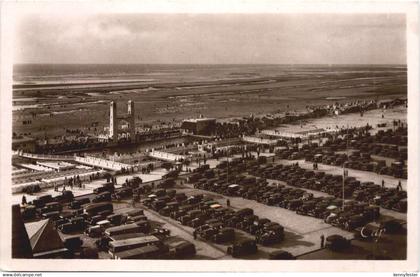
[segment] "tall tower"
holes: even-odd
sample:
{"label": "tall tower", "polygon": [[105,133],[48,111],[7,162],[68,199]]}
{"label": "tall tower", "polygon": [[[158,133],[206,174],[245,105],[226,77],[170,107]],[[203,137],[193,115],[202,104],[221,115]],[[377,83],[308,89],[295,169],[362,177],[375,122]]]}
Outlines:
{"label": "tall tower", "polygon": [[133,141],[135,140],[135,115],[134,102],[131,100],[129,100],[128,103],[128,114],[127,119],[129,124],[129,128],[130,140]]}
{"label": "tall tower", "polygon": [[113,101],[111,101],[110,104],[110,114],[109,133],[109,138],[116,142],[118,141],[117,116],[116,103]]}

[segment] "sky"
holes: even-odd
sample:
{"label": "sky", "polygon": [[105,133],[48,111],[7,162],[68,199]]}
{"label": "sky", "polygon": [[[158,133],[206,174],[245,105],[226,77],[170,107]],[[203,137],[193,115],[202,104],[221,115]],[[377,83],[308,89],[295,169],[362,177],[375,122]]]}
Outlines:
{"label": "sky", "polygon": [[31,14],[19,19],[16,25],[14,63],[98,63],[191,64],[406,64],[405,16],[398,14],[208,14],[95,14],[73,15]]}

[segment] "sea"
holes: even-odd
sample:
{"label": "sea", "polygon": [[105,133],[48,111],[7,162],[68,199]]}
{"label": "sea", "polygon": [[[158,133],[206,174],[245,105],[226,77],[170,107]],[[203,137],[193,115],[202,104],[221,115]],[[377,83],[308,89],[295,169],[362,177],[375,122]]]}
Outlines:
{"label": "sea", "polygon": [[293,65],[237,64],[233,65],[225,64],[15,64],[13,70],[13,81],[16,88],[31,85],[87,84],[121,82],[130,82],[153,83],[207,81],[262,78],[271,77],[294,76],[300,77],[309,76],[324,76],[328,74],[354,74],[361,77],[378,76],[406,76],[408,68],[404,65]]}

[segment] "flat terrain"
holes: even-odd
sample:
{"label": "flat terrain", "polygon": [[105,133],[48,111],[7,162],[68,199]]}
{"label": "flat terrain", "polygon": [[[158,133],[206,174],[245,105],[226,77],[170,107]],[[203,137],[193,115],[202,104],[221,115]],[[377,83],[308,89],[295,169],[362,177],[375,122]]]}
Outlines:
{"label": "flat terrain", "polygon": [[[19,133],[30,133],[37,136],[50,135],[62,135],[65,128],[87,128],[97,122],[97,132],[102,131],[108,120],[109,101],[117,101],[119,113],[126,113],[126,100],[134,100],[137,113],[136,126],[159,122],[171,123],[185,118],[196,117],[200,114],[210,117],[225,118],[246,116],[252,113],[257,114],[275,112],[284,112],[304,109],[308,105],[318,105],[357,100],[380,99],[406,97],[406,69],[402,67],[318,67],[256,66],[243,67],[235,67],[202,69],[196,68],[191,70],[177,71],[152,72],[134,77],[129,82],[114,84],[119,79],[104,80],[98,85],[93,85],[85,80],[73,85],[67,82],[60,88],[56,85],[46,85],[42,81],[41,71],[36,82],[25,85],[15,86],[13,96],[13,131]],[[24,120],[32,120],[31,124],[22,125]],[[61,122],[66,122],[66,126],[62,126]],[[136,83],[138,79],[144,80]],[[98,75],[92,75],[99,79]]]}

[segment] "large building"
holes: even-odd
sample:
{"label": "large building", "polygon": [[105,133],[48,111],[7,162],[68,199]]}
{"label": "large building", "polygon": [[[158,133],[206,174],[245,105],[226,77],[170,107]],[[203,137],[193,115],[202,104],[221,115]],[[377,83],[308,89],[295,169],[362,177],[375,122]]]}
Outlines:
{"label": "large building", "polygon": [[110,114],[109,135],[108,137],[115,142],[118,142],[118,132],[119,134],[118,126],[120,122],[125,122],[127,127],[127,129],[126,134],[127,132],[131,141],[134,141],[135,137],[135,117],[134,102],[130,100],[128,102],[128,107],[127,114],[123,115],[117,115],[117,109],[116,104],[114,101],[110,102]]}
{"label": "large building", "polygon": [[216,119],[212,118],[198,118],[194,119],[187,119],[183,121],[181,127],[185,132],[190,133],[195,135],[210,136],[215,134],[216,128]]}

